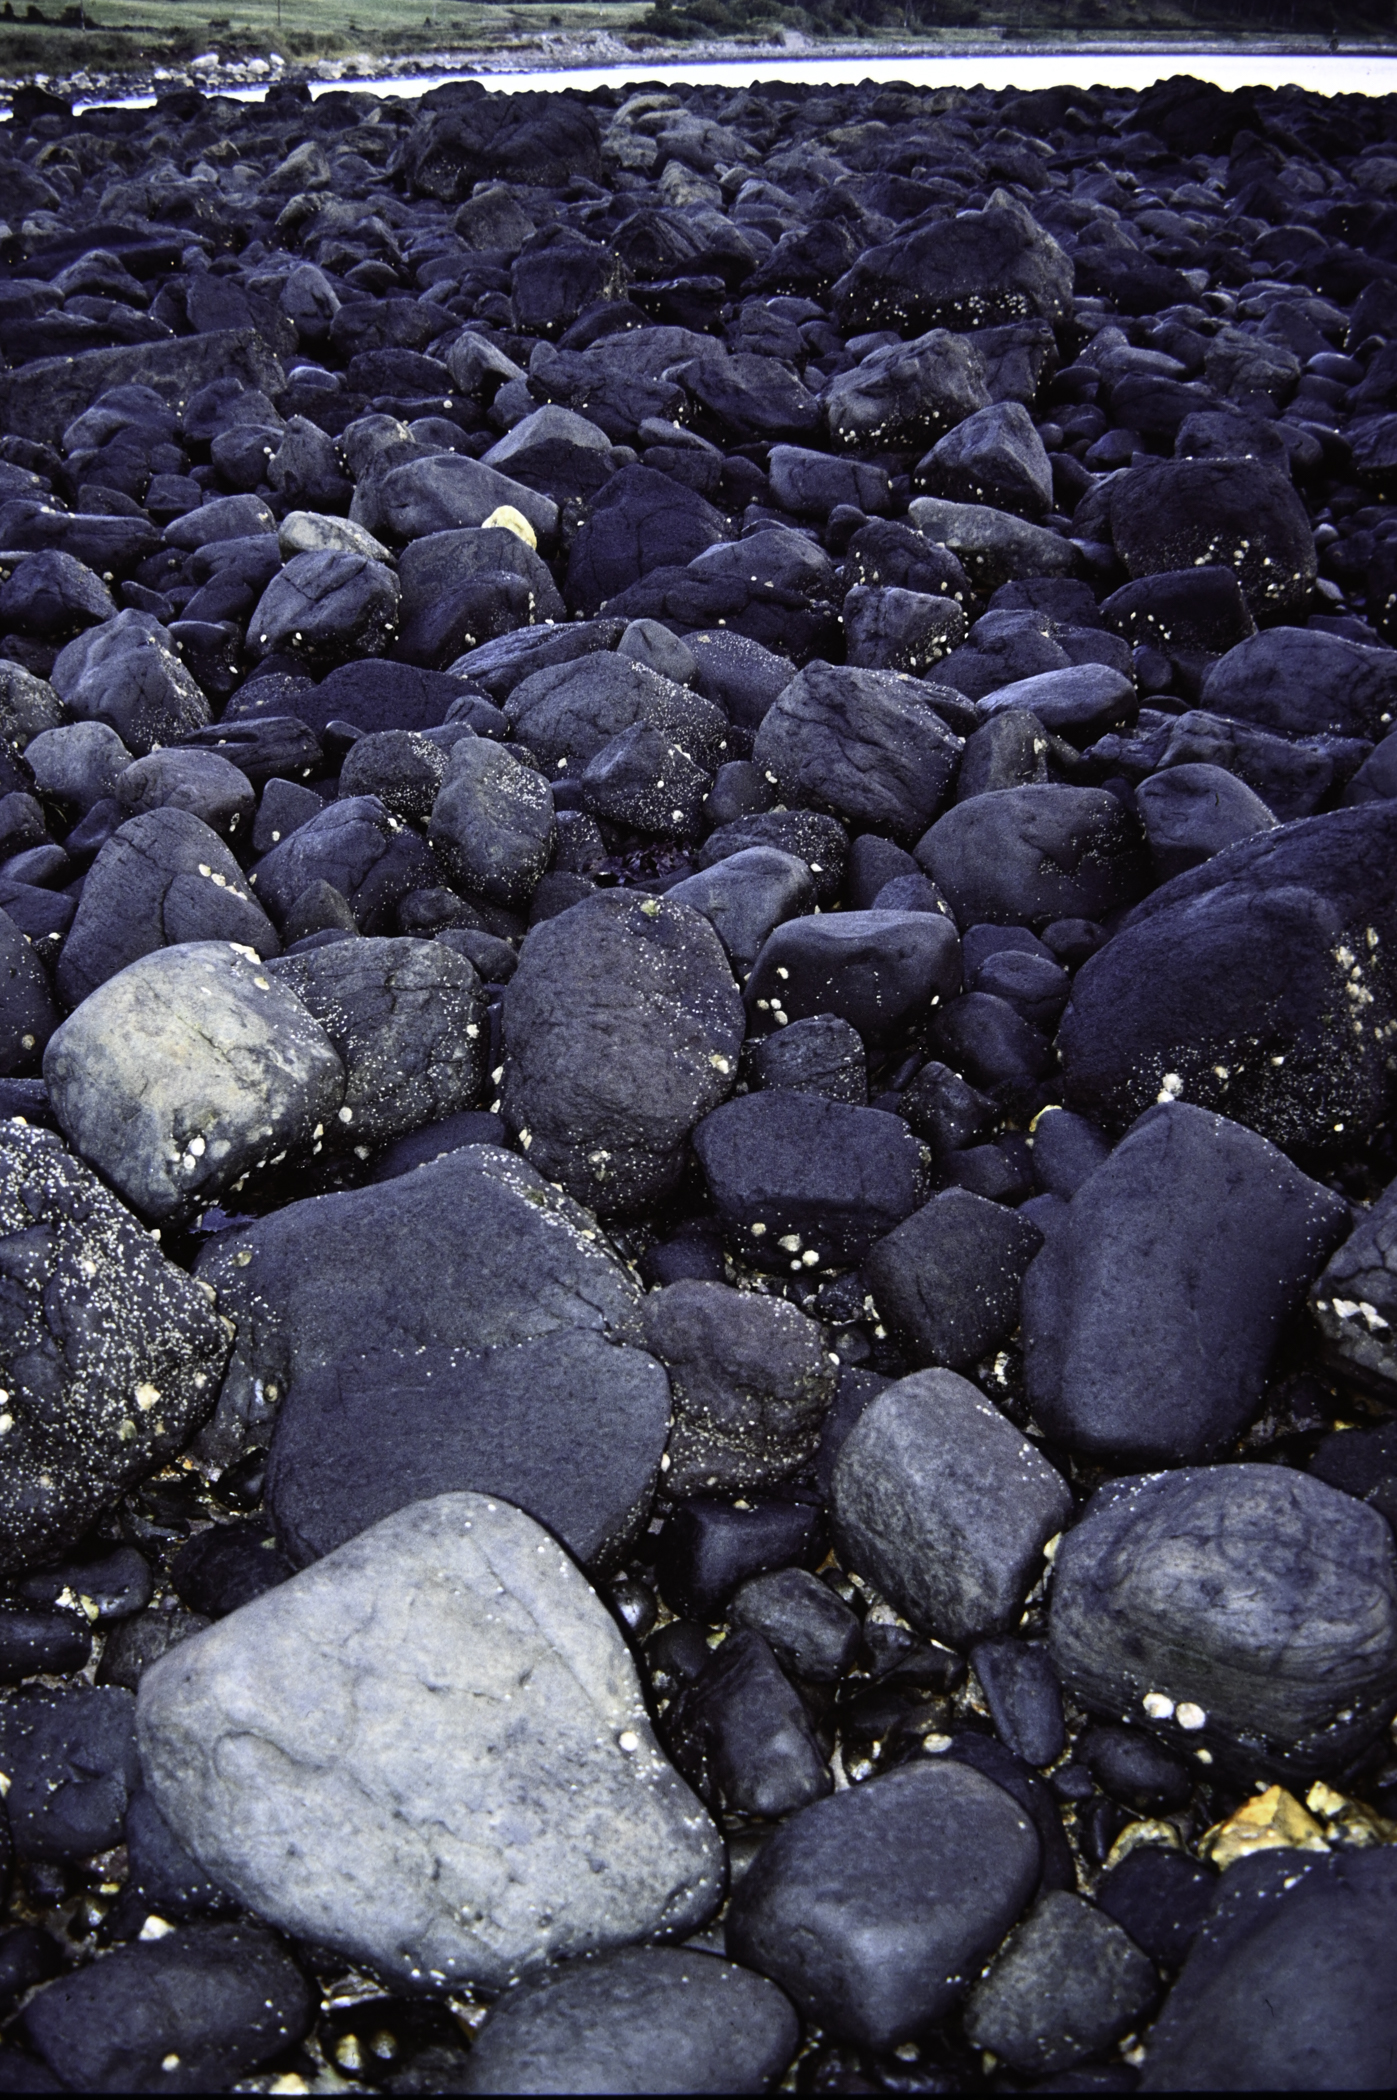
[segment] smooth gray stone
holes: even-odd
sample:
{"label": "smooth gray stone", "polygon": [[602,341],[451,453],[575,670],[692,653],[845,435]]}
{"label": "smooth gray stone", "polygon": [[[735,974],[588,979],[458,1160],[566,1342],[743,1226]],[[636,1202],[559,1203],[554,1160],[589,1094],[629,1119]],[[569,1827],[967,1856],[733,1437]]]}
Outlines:
{"label": "smooth gray stone", "polygon": [[842,1561],[874,1584],[920,1630],[957,1645],[1011,1628],[1041,1564],[1044,1545],[1071,1522],[1074,1504],[1066,1483],[1049,1463],[969,1381],[946,1369],[917,1372],[882,1390],[864,1411],[843,1445],[831,1484],[831,1516]]}
{"label": "smooth gray stone", "polygon": [[174,1835],[214,1879],[269,1922],[367,1965],[406,1991],[471,1983],[495,1990],[550,1959],[698,1929],[720,1900],[724,1861],[719,1833],[657,1748],[632,1660],[615,1622],[562,1549],[531,1518],[504,1502],[462,1492],[411,1505],[176,1649],[145,1673],[138,1696],[138,1733],[145,1779]]}

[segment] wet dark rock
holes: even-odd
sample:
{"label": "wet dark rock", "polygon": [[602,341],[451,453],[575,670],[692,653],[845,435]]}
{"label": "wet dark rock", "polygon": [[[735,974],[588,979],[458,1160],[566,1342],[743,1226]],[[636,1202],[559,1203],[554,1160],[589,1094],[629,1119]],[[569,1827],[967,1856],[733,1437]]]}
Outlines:
{"label": "wet dark rock", "polygon": [[1271,629],[1230,649],[1211,669],[1203,685],[1203,702],[1207,710],[1289,736],[1382,737],[1397,708],[1397,653],[1316,631]]}
{"label": "wet dark rock", "polygon": [[1121,1129],[1163,1093],[1227,1115],[1277,1143],[1331,1150],[1335,1140],[1383,1113],[1389,1082],[1383,1045],[1392,995],[1387,985],[1389,832],[1397,821],[1383,802],[1286,826],[1236,846],[1165,885],[1138,907],[1127,925],[1078,973],[1058,1037],[1068,1103],[1109,1128]]}
{"label": "wet dark rock", "polygon": [[197,1535],[177,1555],[171,1569],[171,1581],[182,1602],[193,1612],[211,1620],[222,1618],[288,1578],[294,1570],[264,1522],[251,1521],[212,1528]]}
{"label": "wet dark rock", "polygon": [[485,738],[473,737],[455,746],[449,755],[445,779],[431,806],[428,840],[443,866],[465,892],[495,904],[516,907],[526,904],[546,868],[554,837],[554,804],[549,785],[537,772]]}
{"label": "wet dark rock", "polygon": [[424,1346],[480,1350],[577,1326],[632,1340],[639,1288],[603,1242],[590,1215],[551,1188],[524,1159],[491,1147],[472,1144],[385,1183],[290,1204],[203,1251],[198,1267],[239,1331],[210,1439],[222,1464],[239,1455],[248,1428],[266,1429],[286,1388],[308,1372],[385,1348],[409,1351]]}
{"label": "wet dark rock", "polygon": [[1143,1846],[1132,1851],[1103,1877],[1095,1897],[1101,1909],[1125,1929],[1133,1941],[1154,1961],[1174,1969],[1180,1966],[1197,1932],[1207,1918],[1219,1886],[1214,1872],[1179,1852]]}
{"label": "wet dark rock", "polygon": [[835,288],[835,319],[846,335],[870,328],[933,326],[974,329],[1030,316],[1055,321],[1065,317],[1072,286],[1072,265],[1053,239],[1041,230],[1022,205],[999,193],[984,210],[964,212],[867,251]]}
{"label": "wet dark rock", "polygon": [[976,796],[943,814],[917,845],[917,859],[950,901],[959,923],[1038,924],[1069,916],[1097,918],[1138,898],[1148,885],[1139,828],[1114,796],[1102,789],[1028,785]]}
{"label": "wet dark rock", "polygon": [[704,1801],[732,1812],[781,1817],[833,1792],[833,1780],[798,1692],[784,1675],[766,1639],[748,1626],[731,1631],[665,1716],[664,1737],[678,1768]]}
{"label": "wet dark rock", "polygon": [[0,1126],[0,1147],[8,1162],[4,1240],[10,1251],[4,1370],[8,1399],[6,1559],[10,1568],[31,1565],[76,1542],[102,1508],[178,1450],[208,1413],[227,1351],[227,1338],[204,1294],[165,1258],[138,1223],[51,1134],[12,1120]]}
{"label": "wet dark rock", "polygon": [[832,668],[824,664],[806,667],[764,716],[753,743],[753,762],[773,776],[783,801],[825,809],[848,822],[911,841],[926,829],[948,790],[961,745],[935,710],[938,689],[896,672]]}
{"label": "wet dark rock", "polygon": [[1042,1233],[1027,1219],[964,1189],[947,1189],[877,1243],[865,1259],[861,1273],[884,1322],[909,1344],[917,1362],[964,1369],[1005,1340],[1018,1324],[1020,1292],[1025,1273],[1042,1243]]}
{"label": "wet dark rock", "polygon": [[[1392,2043],[1389,1983],[1391,1944],[1386,1932],[1393,1896],[1394,1857],[1387,1851],[1314,1857],[1286,1850],[1237,1863],[1224,1879],[1211,1915],[1199,1932],[1148,2044],[1142,2086],[1157,2091],[1257,2083],[1322,2081],[1332,2089],[1380,2081]],[[1317,2024],[1312,1989],[1314,1946],[1322,1946],[1331,2015]]]}
{"label": "wet dark rock", "polygon": [[1152,1965],[1121,1928],[1084,1899],[1065,1891],[1052,1891],[1041,1898],[1028,1918],[1011,1933],[974,1989],[966,2013],[966,2035],[978,2046],[991,2050],[1023,2075],[1055,2073],[1097,2054],[1136,2025],[1152,2006],[1159,1986]]}
{"label": "wet dark rock", "polygon": [[9,1828],[20,1860],[49,1861],[81,1858],[119,1843],[127,1801],[139,1782],[134,1699],[120,1688],[82,1688],[59,1691],[25,1690],[10,1697],[0,1708],[0,1741],[11,1782],[7,1797]]}
{"label": "wet dark rock", "polygon": [[1130,469],[1110,485],[1110,520],[1116,550],[1133,577],[1203,565],[1229,567],[1236,572],[1250,610],[1273,617],[1300,611],[1308,598],[1316,573],[1314,546],[1304,508],[1286,476],[1254,460],[1174,460]]}
{"label": "wet dark rock", "polygon": [[57,979],[59,994],[72,1009],[128,966],[168,947],[201,942],[233,943],[264,958],[279,952],[279,938],[230,849],[206,823],[182,807],[162,806],[127,820],[100,850],[84,884],[78,910],[60,955]]}
{"label": "wet dark rock", "polygon": [[665,1373],[642,1349],[616,1348],[594,1333],[575,1328],[474,1354],[433,1347],[312,1370],[296,1378],[277,1420],[268,1472],[267,1503],[292,1566],[306,1566],[396,1510],[432,1494],[466,1489],[501,1496],[548,1526],[590,1570],[615,1566],[648,1514],[664,1451],[670,1405]]}
{"label": "wet dark rock", "polygon": [[1038,1643],[1006,1638],[977,1641],[971,1652],[971,1661],[1001,1741],[1028,1764],[1041,1767],[1055,1763],[1064,1748],[1066,1734],[1060,1686],[1045,1649]]}
{"label": "wet dark rock", "polygon": [[804,861],[770,846],[753,846],[671,886],[665,894],[673,902],[688,905],[709,920],[721,940],[737,975],[745,979],[775,925],[808,912],[815,899],[814,881]]}
{"label": "wet dark rock", "polygon": [[727,2093],[764,2090],[780,2073],[797,2046],[799,2027],[788,2001],[773,1985],[744,1968],[707,1954],[657,1948],[630,1948],[610,1956],[568,1965],[517,1987],[498,2001],[473,2041],[467,2072],[469,2090],[478,2093],[554,2092],[565,2086],[617,2092]]}
{"label": "wet dark rock", "polygon": [[1149,1109],[1105,1161],[1077,1189],[1023,1282],[1025,1388],[1036,1417],[1051,1435],[1078,1451],[1138,1464],[1194,1462],[1221,1454],[1259,1407],[1270,1361],[1284,1328],[1348,1224],[1348,1206],[1255,1133],[1180,1100]]}
{"label": "wet dark rock", "polygon": [[308,1982],[277,1939],[262,1928],[243,1924],[188,1923],[164,1938],[115,1950],[102,1961],[50,1984],[25,2008],[26,2036],[66,2085],[88,2090],[144,2089],[195,2092],[239,2078],[281,2053],[305,2033],[314,2015]]}
{"label": "wet dark rock", "polygon": [[1098,1726],[1087,1729],[1074,1747],[1074,1756],[1088,1767],[1098,1784],[1114,1798],[1143,1815],[1154,1815],[1184,1807],[1193,1788],[1193,1775],[1183,1757],[1165,1745],[1134,1729]]}
{"label": "wet dark rock", "polygon": [[834,1682],[852,1666],[860,1645],[860,1626],[856,1615],[820,1580],[802,1568],[789,1568],[751,1578],[738,1590],[728,1610],[733,1623],[762,1634],[783,1666],[792,1674],[811,1682]]}
{"label": "wet dark rock", "polygon": [[777,1088],[816,1094],[862,1107],[868,1104],[867,1058],[862,1038],[850,1022],[830,1013],[792,1021],[789,1027],[756,1039],[747,1051],[750,1081],[759,1088]]}
{"label": "wet dark rock", "polygon": [[847,833],[836,819],[818,812],[785,809],[757,812],[732,819],[711,832],[696,857],[701,870],[755,846],[769,846],[804,861],[814,879],[817,905],[824,911],[838,899],[843,883],[848,847]]}
{"label": "wet dark rock", "polygon": [[272,915],[286,919],[299,898],[317,881],[327,882],[347,901],[360,931],[373,936],[392,931],[397,903],[414,889],[433,886],[440,880],[440,868],[426,841],[396,818],[376,796],[357,796],[333,803],[274,846],[251,870],[256,896]]}
{"label": "wet dark rock", "polygon": [[954,2009],[974,1964],[984,1959],[1020,1912],[1037,1879],[1040,1848],[1035,1830],[1015,1801],[979,1774],[948,1763],[905,1769],[802,1810],[769,1842],[745,1877],[727,1914],[728,1952],[778,1982],[806,2015],[864,2046],[887,2049]]}
{"label": "wet dark rock", "polygon": [[1231,773],[1213,765],[1179,765],[1142,783],[1134,803],[1145,829],[1155,870],[1164,882],[1246,838],[1274,829],[1276,820],[1262,799]]}
{"label": "wet dark rock", "polygon": [[673,1510],[665,1522],[657,1564],[662,1596],[674,1611],[699,1620],[715,1620],[732,1594],[749,1579],[809,1558],[820,1532],[819,1510],[811,1501],[772,1498],[732,1501],[710,1496],[692,1496]]}
{"label": "wet dark rock", "polygon": [[952,922],[935,912],[873,910],[788,919],[767,937],[747,979],[744,993],[754,1034],[819,1015],[832,1015],[850,1023],[870,1046],[881,1046],[917,1024],[938,1001],[955,995],[961,980],[960,946]]}
{"label": "wet dark rock", "polygon": [[926,1200],[927,1178],[921,1145],[898,1119],[840,1101],[791,1090],[768,1088],[724,1104],[702,1120],[693,1133],[693,1145],[731,1245],[747,1260],[778,1273],[857,1266],[873,1243]]}
{"label": "wet dark rock", "polygon": [[678,1281],[644,1299],[642,1318],[647,1345],[668,1369],[673,1415],[665,1483],[668,1494],[678,1498],[698,1490],[723,1492],[765,1488],[799,1472],[812,1458],[834,1389],[834,1373],[817,1324],[783,1300],[740,1293],[720,1282]]}

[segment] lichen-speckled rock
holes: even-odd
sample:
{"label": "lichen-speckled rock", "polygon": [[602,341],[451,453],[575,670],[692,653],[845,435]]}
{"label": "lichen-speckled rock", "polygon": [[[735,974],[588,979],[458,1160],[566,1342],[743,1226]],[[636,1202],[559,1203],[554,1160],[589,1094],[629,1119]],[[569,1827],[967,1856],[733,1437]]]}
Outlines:
{"label": "lichen-speckled rock", "polygon": [[625,890],[597,894],[531,930],[504,998],[505,1068],[502,1111],[540,1171],[604,1213],[624,1214],[655,1200],[678,1180],[687,1134],[732,1091],[744,1029],[743,1005],[724,950],[710,921],[687,906]]}
{"label": "lichen-speckled rock", "polygon": [[291,991],[229,943],[199,942],[156,951],[109,979],[85,1000],[49,1041],[43,1068],[55,1112],[69,1141],[147,1217],[166,1219],[216,1195],[291,1146],[310,1146],[324,1122],[334,1117],[345,1090],[344,1066],[327,1034]]}
{"label": "lichen-speckled rock", "polygon": [[371,1967],[408,1991],[471,1982],[496,1990],[550,1958],[693,1932],[716,1908],[723,1882],[723,1844],[703,1809],[657,1749],[632,1661],[615,1623],[564,1552],[538,1524],[508,1504],[462,1492],[409,1506],[165,1657],[141,1679],[137,1725],[146,1779],[174,1833],[215,1878],[263,1917]]}
{"label": "lichen-speckled rock", "polygon": [[0,1467],[0,1566],[11,1569],[44,1560],[81,1537],[101,1510],[178,1450],[212,1407],[230,1340],[205,1291],[166,1259],[143,1227],[52,1134],[10,1119],[0,1123],[0,1379],[3,1383],[3,1463]]}

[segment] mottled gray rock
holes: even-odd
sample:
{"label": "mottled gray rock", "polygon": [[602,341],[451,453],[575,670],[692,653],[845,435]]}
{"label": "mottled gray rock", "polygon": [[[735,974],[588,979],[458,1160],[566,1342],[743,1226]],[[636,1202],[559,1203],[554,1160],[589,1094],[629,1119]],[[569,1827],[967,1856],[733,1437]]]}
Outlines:
{"label": "mottled gray rock", "polygon": [[518,909],[533,895],[552,849],[552,792],[545,778],[488,737],[468,737],[455,748],[431,816],[428,835],[444,868],[469,895]]}
{"label": "mottled gray rock", "polygon": [[496,1990],[550,1958],[611,1948],[652,1935],[691,1933],[710,1915],[722,1892],[722,1844],[711,1823],[656,1747],[632,1661],[617,1626],[565,1553],[532,1519],[505,1503],[462,1492],[411,1505],[172,1652],[142,1678],[137,1725],[146,1780],[175,1836],[221,1885],[274,1924],[340,1952],[409,1990],[471,1982]]}
{"label": "mottled gray rock", "polygon": [[388,810],[376,795],[359,795],[336,801],[283,836],[254,868],[248,878],[272,915],[285,921],[300,897],[318,881],[328,882],[348,902],[360,931],[373,936],[392,931],[397,903],[414,889],[438,886],[442,870],[425,840]]}
{"label": "mottled gray rock", "polygon": [[305,1372],[387,1350],[407,1355],[424,1346],[479,1350],[577,1326],[638,1342],[639,1287],[603,1239],[591,1215],[555,1189],[518,1156],[490,1146],[470,1145],[385,1183],[289,1204],[227,1241],[212,1242],[200,1256],[199,1271],[237,1327],[237,1343],[220,1398],[219,1413],[199,1447],[226,1465],[249,1427],[267,1424],[288,1384]]}
{"label": "mottled gray rock", "polygon": [[1080,1896],[1055,1889],[1041,1896],[1028,1917],[1010,1934],[972,1994],[965,2013],[966,2035],[975,2047],[991,2051],[1022,2075],[1035,2077],[1062,2070],[1099,2053],[1132,2029],[1150,2009],[1159,1991],[1154,1967],[1121,1927]]}
{"label": "mottled gray rock", "polygon": [[132,761],[132,755],[114,729],[104,722],[86,721],[45,728],[28,742],[25,754],[39,792],[46,793],[82,816],[98,801],[114,794],[116,783]]}
{"label": "mottled gray rock", "polygon": [[7,1569],[41,1562],[79,1539],[103,1507],[174,1454],[209,1413],[230,1341],[205,1292],[163,1256],[148,1232],[52,1134],[10,1119],[0,1124],[0,1254],[5,1279],[0,1307],[0,1376],[4,1384],[5,1464],[0,1476],[0,1551]]}
{"label": "mottled gray rock", "polygon": [[552,773],[565,771],[575,778],[621,732],[643,722],[685,751],[694,762],[711,769],[723,754],[728,726],[726,716],[715,704],[629,656],[595,651],[579,660],[552,664],[534,671],[514,686],[503,706],[512,730]]}
{"label": "mottled gray rock", "polygon": [[[1242,1775],[1304,1780],[1341,1767],[1373,1739],[1397,1708],[1397,1552],[1390,1527],[1377,1511],[1307,1475],[1272,1466],[1225,1465],[1115,1481],[1100,1489],[1057,1553],[1050,1618],[1051,1655],[1066,1688],[1087,1708],[1158,1732],[1179,1748],[1203,1748]],[[1152,1693],[1170,1704],[1162,1718],[1144,1705]]]}
{"label": "mottled gray rock", "polygon": [[332,1042],[299,1000],[228,943],[193,942],[146,956],[97,988],[55,1033],[45,1054],[45,1078],[56,1117],[73,1147],[102,1171],[143,1215],[164,1220],[209,1200],[290,1147],[309,1147],[344,1097],[345,1071]]}
{"label": "mottled gray rock", "polygon": [[84,883],[78,909],[60,954],[56,979],[63,1003],[73,1009],[116,974],[143,957],[175,945],[203,942],[234,943],[266,959],[281,948],[277,932],[249,889],[247,879],[222,838],[186,809],[162,806],[127,820],[102,847]]}
{"label": "mottled gray rock", "polygon": [[50,676],[53,687],[72,715],[82,720],[100,720],[112,727],[137,757],[209,724],[211,716],[207,698],[175,652],[168,630],[149,614],[130,609],[73,640],[59,654]]}
{"label": "mottled gray rock", "polygon": [[287,649],[310,660],[322,659],[331,663],[350,653],[358,656],[378,654],[396,632],[400,599],[399,579],[387,565],[346,549],[295,554],[270,582],[249,619],[249,642],[264,654]]}
{"label": "mottled gray rock", "polygon": [[1326,1255],[1334,1248],[1350,1218],[1345,1200],[1306,1175],[1258,1134],[1181,1101],[1148,1109],[1101,1166],[1080,1185],[1025,1278],[1023,1300],[1026,1394],[1035,1416],[1050,1436],[1082,1454],[1135,1465],[1176,1463],[1219,1456],[1258,1410],[1273,1351]]}
{"label": "mottled gray rock", "polygon": [[833,1477],[830,1512],[843,1563],[871,1580],[919,1629],[958,1644],[1014,1626],[1024,1596],[1041,1569],[1043,1546],[1072,1519],[1072,1494],[1059,1474],[971,1383],[950,1370],[920,1371],[887,1387],[864,1410],[842,1448]]}
{"label": "mottled gray rock", "polygon": [[762,1487],[792,1476],[813,1456],[835,1386],[835,1367],[824,1350],[819,1325],[782,1299],[735,1291],[724,1284],[690,1279],[676,1282],[644,1299],[642,1314],[647,1345],[669,1369],[674,1413],[665,1486],[671,1496]]}
{"label": "mottled gray rock", "polygon": [[531,929],[504,997],[505,1071],[502,1112],[542,1172],[603,1212],[618,1213],[645,1207],[676,1181],[688,1133],[732,1091],[743,1032],[742,1002],[721,944],[709,921],[685,905],[626,891],[600,893]]}
{"label": "mottled gray rock", "polygon": [[938,328],[911,340],[876,347],[850,371],[836,375],[823,392],[822,403],[830,435],[837,445],[862,448],[876,445],[921,446],[990,402],[983,365],[972,342]]}
{"label": "mottled gray rock", "polygon": [[616,2094],[763,2093],[782,2072],[799,2043],[799,2024],[786,1997],[763,1977],[708,1954],[635,1947],[565,1966],[517,1986],[497,2002],[473,2041],[464,2089],[479,2094],[590,2092]]}
{"label": "mottled gray rock", "polygon": [[953,2011],[976,1964],[984,1960],[1019,1914],[1039,1878],[1041,1847],[1034,1826],[1020,1805],[985,1776],[960,1763],[923,1761],[813,1804],[789,1819],[762,1850],[740,1884],[726,1917],[728,1954],[778,1982],[806,2017],[839,2036],[878,2050],[889,2049]]}
{"label": "mottled gray rock", "polygon": [[1144,825],[1156,874],[1164,882],[1248,837],[1275,828],[1277,819],[1262,799],[1240,779],[1223,768],[1207,763],[1170,766],[1140,784],[1135,805]]}
{"label": "mottled gray rock", "polygon": [[325,1031],[343,1063],[347,1082],[335,1115],[336,1136],[350,1143],[377,1145],[476,1104],[484,1078],[488,1033],[485,998],[475,971],[465,958],[433,940],[371,938],[346,941],[277,961],[272,971],[297,997]]}

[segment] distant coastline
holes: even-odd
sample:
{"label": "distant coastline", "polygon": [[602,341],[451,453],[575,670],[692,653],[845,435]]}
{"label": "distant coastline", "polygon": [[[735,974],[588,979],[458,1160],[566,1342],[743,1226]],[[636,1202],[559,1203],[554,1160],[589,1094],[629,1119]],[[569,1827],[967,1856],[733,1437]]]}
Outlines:
{"label": "distant coastline", "polygon": [[934,36],[814,37],[788,29],[769,35],[672,42],[640,33],[622,38],[606,30],[576,34],[542,32],[488,47],[444,45],[438,49],[294,58],[277,53],[226,56],[212,49],[179,63],[133,53],[129,64],[26,71],[8,64],[6,24],[0,22],[0,117],[15,90],[36,85],[64,100],[81,104],[152,97],[186,87],[250,97],[279,81],[303,82],[316,89],[392,86],[399,92],[418,93],[442,78],[477,77],[524,85],[520,76],[604,75],[690,77],[700,68],[788,63],[804,75],[816,64],[842,68],[864,62],[883,76],[889,62],[943,62],[958,72],[967,62],[984,60],[996,69],[1073,58],[1083,78],[1098,62],[1167,60],[1164,70],[1216,72],[1241,62],[1292,59],[1328,73],[1339,59],[1345,72],[1369,62],[1397,61],[1397,31],[1387,38],[1344,38],[1337,48],[1322,36],[1214,35],[1180,32],[1100,30],[1053,37],[1014,31],[943,32]]}

